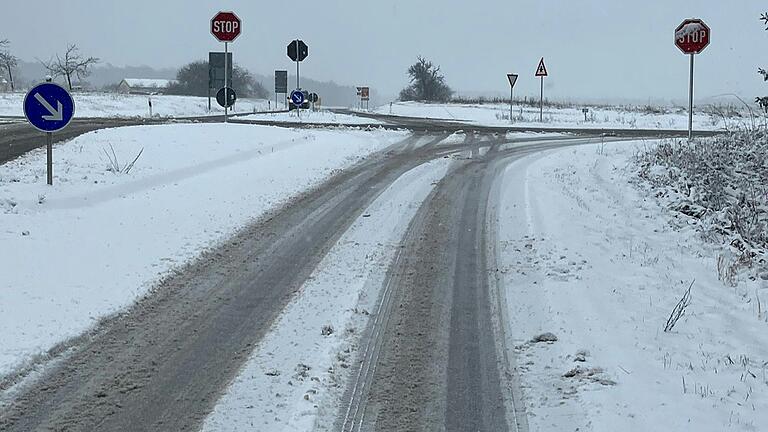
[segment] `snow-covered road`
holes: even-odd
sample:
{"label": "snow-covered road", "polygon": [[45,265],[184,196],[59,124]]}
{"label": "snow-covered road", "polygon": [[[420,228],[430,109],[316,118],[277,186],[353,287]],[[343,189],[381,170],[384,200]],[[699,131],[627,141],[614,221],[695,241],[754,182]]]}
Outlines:
{"label": "snow-covered road", "polygon": [[[0,167],[0,329],[0,376],[24,365],[44,365],[46,349],[90,329],[100,330],[56,358],[67,366],[50,365],[14,387],[15,379],[0,380],[0,429],[23,430],[72,424],[122,431],[129,425],[163,425],[174,429],[295,431],[335,429],[347,406],[359,409],[361,429],[391,425],[500,428],[504,426],[556,431],[677,430],[757,430],[766,423],[768,346],[761,281],[742,281],[733,289],[718,281],[718,249],[699,240],[692,228],[670,223],[670,215],[634,181],[633,152],[654,142],[589,143],[603,141],[554,135],[453,133],[412,135],[403,132],[340,130],[294,130],[245,124],[143,126],[92,132],[56,149],[56,187],[44,187],[43,152],[34,152]],[[670,312],[691,283],[693,300],[671,333],[662,331]],[[493,394],[487,379],[500,371]]]}
{"label": "snow-covered road", "polygon": [[[55,187],[45,186],[45,152],[37,150],[0,167],[0,329],[0,376],[65,339],[75,336],[97,323],[102,317],[122,309],[146,293],[166,275],[198,257],[204,251],[287,200],[369,154],[405,137],[405,133],[350,131],[306,131],[243,125],[206,124],[129,127],[91,132],[65,144],[55,146]],[[142,152],[130,173],[122,171]]]}

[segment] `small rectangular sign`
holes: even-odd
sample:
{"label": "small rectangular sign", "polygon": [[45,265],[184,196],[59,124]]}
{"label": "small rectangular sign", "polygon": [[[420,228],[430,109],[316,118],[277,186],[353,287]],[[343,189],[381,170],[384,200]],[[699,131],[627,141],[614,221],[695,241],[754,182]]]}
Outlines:
{"label": "small rectangular sign", "polygon": [[[224,52],[209,52],[209,88],[217,90],[223,88],[225,80],[224,77],[224,65],[225,63]],[[232,85],[232,80],[233,62],[232,53],[230,52],[227,56],[227,67],[228,71],[227,78],[230,88]]]}
{"label": "small rectangular sign", "polygon": [[288,94],[288,72],[285,70],[275,70],[275,94]]}

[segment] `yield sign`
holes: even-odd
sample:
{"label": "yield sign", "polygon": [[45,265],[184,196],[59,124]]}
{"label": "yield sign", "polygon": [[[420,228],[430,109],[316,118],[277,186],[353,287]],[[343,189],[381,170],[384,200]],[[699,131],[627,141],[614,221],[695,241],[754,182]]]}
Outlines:
{"label": "yield sign", "polygon": [[548,73],[546,67],[544,63],[544,58],[542,57],[537,68],[535,76],[538,77],[544,77],[548,76]]}
{"label": "yield sign", "polygon": [[513,88],[518,78],[518,76],[517,74],[513,74],[509,73],[511,74],[507,74],[508,79],[511,87]]}

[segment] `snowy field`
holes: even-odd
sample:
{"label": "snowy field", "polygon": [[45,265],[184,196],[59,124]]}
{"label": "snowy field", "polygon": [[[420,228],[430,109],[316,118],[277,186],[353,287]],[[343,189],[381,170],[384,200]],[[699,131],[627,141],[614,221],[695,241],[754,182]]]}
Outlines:
{"label": "snowy field", "polygon": [[[726,431],[761,431],[768,425],[768,324],[766,320],[767,281],[742,279],[734,288],[718,280],[719,246],[702,242],[693,223],[677,220],[642,187],[632,185],[636,169],[631,159],[637,148],[653,144],[637,142],[569,149],[519,161],[507,168],[500,211],[500,258],[508,305],[510,346],[515,346],[516,363],[522,377],[524,399],[532,431]],[[692,302],[670,332],[663,331],[670,314],[690,285]],[[532,339],[550,331],[558,341],[535,343]]]}
{"label": "snowy field", "polygon": [[345,124],[349,125],[366,124],[382,124],[383,122],[377,120],[351,115],[334,113],[329,111],[321,110],[313,112],[304,110],[298,115],[295,110],[290,112],[272,113],[250,115],[238,117],[238,120],[252,120],[282,122],[294,122],[312,124]]}
{"label": "snowy field", "polygon": [[[212,111],[208,111],[208,97],[160,95],[151,96],[110,93],[84,93],[74,92],[73,96],[76,107],[75,118],[102,117],[149,117],[149,101],[151,97],[153,117],[173,117],[219,115],[223,115],[223,109],[216,104],[215,96],[212,100]],[[25,93],[0,93],[0,116],[23,116],[23,102]],[[244,99],[236,102],[231,111],[237,113],[267,111],[273,102],[261,99]]]}
{"label": "snowy field", "polygon": [[[380,131],[308,131],[246,125],[200,124],[128,127],[91,132],[68,143],[55,146],[55,187],[45,186],[45,153],[37,150],[0,167],[0,322],[0,376],[68,337],[76,336],[93,325],[99,318],[126,307],[149,290],[162,277],[284,201],[329,177],[332,173],[405,137],[405,133]],[[127,174],[126,169],[143,148],[142,154]]]}
{"label": "snowy field", "polygon": [[[587,122],[584,118],[583,107],[571,108],[562,108],[544,107],[544,122],[539,122],[539,108],[517,105],[513,107],[513,123],[509,121],[510,108],[507,104],[427,104],[412,102],[398,102],[377,107],[375,112],[382,114],[426,118],[437,118],[490,126],[506,126],[560,128],[609,128],[632,129],[673,129],[688,130],[688,112],[678,112],[671,109],[669,113],[648,113],[624,110],[619,108],[588,107]],[[740,123],[740,118],[724,120],[720,117],[698,112],[694,112],[694,130],[718,130],[728,125]]]}

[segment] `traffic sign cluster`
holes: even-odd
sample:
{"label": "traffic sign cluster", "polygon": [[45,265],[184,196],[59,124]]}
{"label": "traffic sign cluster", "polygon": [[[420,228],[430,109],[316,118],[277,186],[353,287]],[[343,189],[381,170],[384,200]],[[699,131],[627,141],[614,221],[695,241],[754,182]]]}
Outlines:
{"label": "traffic sign cluster", "polygon": [[[48,184],[53,184],[52,151],[52,133],[65,128],[73,118],[75,110],[75,103],[69,92],[57,84],[47,82],[32,88],[25,97],[23,104],[25,116],[31,125],[47,135],[48,160],[47,173]],[[232,58],[228,50],[228,44],[238,38],[242,31],[242,21],[233,11],[223,11],[216,14],[210,21],[210,32],[219,41],[224,43],[225,53],[210,53],[209,62],[209,89],[213,86],[217,89],[216,100],[225,110],[225,123],[227,120],[228,110],[235,102],[237,98],[231,84]],[[689,122],[689,137],[692,137],[692,128],[694,77],[694,56],[699,54],[710,44],[711,30],[701,19],[685,19],[675,30],[675,45],[684,53],[690,55]],[[319,96],[315,93],[310,93],[301,89],[299,64],[308,57],[309,51],[307,44],[298,38],[288,44],[286,50],[288,57],[296,63],[296,89],[290,92],[290,103],[297,108],[303,108],[308,102],[319,103]],[[540,106],[540,121],[543,121],[543,100],[544,78],[549,76],[543,56],[539,62],[534,75],[541,79]],[[287,72],[278,70],[275,74],[275,93],[288,93]],[[518,80],[519,75],[510,73],[507,77],[510,85],[510,120],[512,120],[512,103],[514,87]],[[356,88],[361,102],[370,100],[370,89],[366,86]],[[223,69],[219,64],[223,62]]]}
{"label": "traffic sign cluster", "polygon": [[238,16],[230,11],[223,11],[216,14],[211,20],[211,34],[219,41],[224,43],[225,50],[224,55],[224,86],[217,93],[216,100],[221,106],[225,108],[224,121],[227,122],[228,114],[228,109],[234,104],[236,97],[234,90],[229,86],[230,72],[232,66],[228,63],[231,61],[228,50],[228,43],[232,42],[241,34],[242,22]]}

